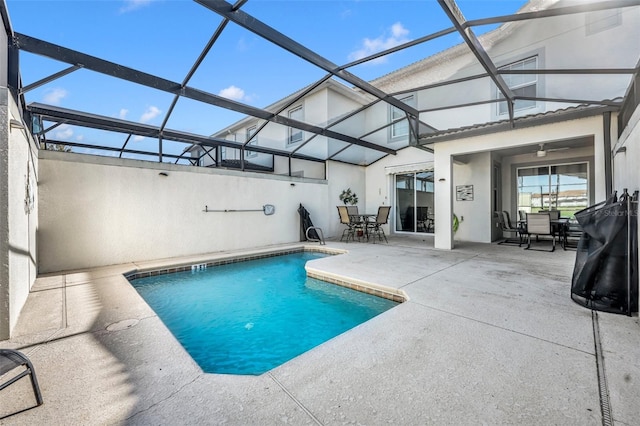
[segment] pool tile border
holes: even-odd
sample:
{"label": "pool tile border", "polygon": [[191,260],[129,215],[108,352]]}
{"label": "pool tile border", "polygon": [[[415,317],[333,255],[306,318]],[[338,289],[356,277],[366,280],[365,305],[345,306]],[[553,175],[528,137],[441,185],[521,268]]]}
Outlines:
{"label": "pool tile border", "polygon": [[129,281],[137,279],[179,272],[191,271],[196,267],[201,267],[218,266],[246,261],[272,257],[303,252],[318,252],[332,255],[345,253],[345,251],[320,247],[299,246],[292,248],[282,249],[250,254],[239,254],[229,255],[213,260],[191,262],[181,265],[159,268],[136,270],[123,274]]}
{"label": "pool tile border", "polygon": [[399,303],[402,303],[408,301],[408,297],[404,291],[367,282],[315,270],[311,268],[307,267],[307,276],[313,278],[351,289],[383,298]]}
{"label": "pool tile border", "polygon": [[[213,260],[209,260],[198,262],[190,262],[186,264],[146,270],[136,270],[123,274],[128,281],[132,281],[136,279],[173,273],[191,271],[195,268],[200,268],[217,266],[290,254],[305,252],[313,252],[334,255],[347,253],[346,250],[335,249],[317,246],[301,246],[292,248],[272,250],[263,252],[247,254],[237,254],[229,255]],[[365,293],[370,294],[400,303],[409,300],[404,291],[378,285],[358,280],[318,271],[310,268],[306,268],[308,277],[317,279]]]}

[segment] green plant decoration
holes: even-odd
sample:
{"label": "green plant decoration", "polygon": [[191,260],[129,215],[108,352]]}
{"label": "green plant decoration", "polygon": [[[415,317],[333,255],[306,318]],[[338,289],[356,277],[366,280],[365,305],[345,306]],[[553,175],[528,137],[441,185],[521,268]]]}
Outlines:
{"label": "green plant decoration", "polygon": [[456,214],[453,214],[452,228],[454,235],[457,231],[459,226],[459,220]]}
{"label": "green plant decoration", "polygon": [[358,203],[358,199],[357,194],[356,194],[349,188],[347,189],[342,191],[342,192],[339,197],[340,201],[341,201],[346,205],[354,205]]}

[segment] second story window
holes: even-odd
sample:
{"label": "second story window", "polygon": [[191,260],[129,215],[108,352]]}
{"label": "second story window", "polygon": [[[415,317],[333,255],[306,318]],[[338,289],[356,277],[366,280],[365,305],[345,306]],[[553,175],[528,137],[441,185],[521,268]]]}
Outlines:
{"label": "second story window", "polygon": [[[390,120],[393,124],[391,125],[390,130],[390,139],[403,138],[407,137],[409,134],[409,123],[406,117],[406,113],[402,110],[396,107],[392,106],[390,108]],[[415,94],[410,94],[397,98],[403,102],[410,106],[415,107]],[[395,120],[401,120],[394,123]]]}
{"label": "second story window", "polygon": [[[288,130],[288,144],[291,144],[303,141],[303,131],[295,128],[290,127]],[[304,111],[302,106],[298,106],[288,111],[288,117],[295,120],[300,121],[304,121]]]}
{"label": "second story window", "polygon": [[[253,127],[248,127],[246,130],[246,141],[251,141],[246,145],[251,145],[256,146],[258,141],[257,140],[257,136],[254,137],[255,134],[257,129],[257,126],[251,126]],[[257,152],[253,151],[245,150],[245,158],[257,157]]]}
{"label": "second story window", "polygon": [[[501,74],[504,80],[515,96],[536,97],[537,93],[537,86],[538,80],[536,74]],[[532,57],[498,68],[501,70],[537,70],[537,57]],[[536,107],[536,100],[516,100],[514,106],[514,112]],[[498,102],[498,115],[504,115],[508,114],[508,107],[507,102]],[[504,95],[497,89],[497,99],[504,99]]]}

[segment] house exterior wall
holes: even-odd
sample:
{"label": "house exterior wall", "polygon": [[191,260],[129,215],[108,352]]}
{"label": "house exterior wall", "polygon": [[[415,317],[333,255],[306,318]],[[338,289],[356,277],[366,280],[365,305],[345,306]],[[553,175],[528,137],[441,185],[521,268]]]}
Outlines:
{"label": "house exterior wall", "polygon": [[37,194],[37,166],[36,149],[24,130],[10,127],[10,119],[21,121],[18,109],[6,87],[0,87],[0,340],[9,338],[36,277],[36,235],[38,206],[33,201]]}
{"label": "house exterior wall", "polygon": [[[502,188],[504,188],[502,196],[502,209],[508,211],[513,218],[517,213],[517,189],[515,185],[517,174],[517,168],[522,167],[529,167],[541,165],[550,165],[583,162],[588,163],[589,173],[589,205],[594,204],[596,199],[596,167],[594,161],[594,147],[574,148],[564,151],[548,152],[546,157],[542,159],[536,158],[535,154],[523,154],[521,155],[502,157]],[[602,169],[601,183],[603,194],[605,190],[604,185],[604,172]]]}
{"label": "house exterior wall", "polygon": [[[620,194],[622,189],[626,188],[632,194],[636,191],[640,190],[640,169],[638,166],[640,163],[640,106],[638,106],[632,116],[627,126],[622,132],[618,141],[613,147],[614,156],[613,161],[613,172],[614,188],[618,189]],[[640,241],[640,225],[638,229],[637,241]],[[639,257],[637,267],[640,268],[640,259]]]}
{"label": "house exterior wall", "polygon": [[614,187],[620,191],[626,187],[630,193],[640,189],[640,169],[638,166],[640,163],[640,107],[638,107],[633,114],[627,128],[623,130],[617,143],[612,147],[613,155],[613,173]]}
{"label": "house exterior wall", "polygon": [[[497,151],[511,147],[523,146],[577,138],[592,137],[594,142],[593,163],[593,202],[603,201],[607,197],[605,185],[603,119],[601,115],[586,118],[486,135],[438,143],[434,144],[436,199],[436,223],[435,244],[436,248],[449,249],[453,248],[453,236],[450,232],[452,211],[459,212],[453,210],[455,197],[454,190],[460,179],[457,175],[461,170],[458,166],[453,166],[453,159],[457,156],[493,151]],[[477,213],[472,216],[465,216],[464,228],[489,230],[494,225],[490,206],[491,194],[491,174],[492,162],[488,156],[485,160],[470,163],[471,169],[479,168],[479,170],[469,170],[463,175],[465,179],[471,176],[475,179],[480,178],[487,192],[477,192],[478,196],[489,203],[488,208],[482,213]],[[503,207],[512,205],[515,201],[508,195],[513,193],[514,178],[510,178],[512,165],[517,163],[508,161],[502,164],[502,187]],[[478,234],[472,238],[480,237],[476,242],[491,242],[491,232],[481,236]],[[547,162],[553,157],[546,157]]]}
{"label": "house exterior wall", "polygon": [[433,161],[433,155],[427,151],[413,147],[408,147],[399,151],[394,155],[389,155],[374,163],[366,168],[366,197],[367,203],[363,206],[366,213],[376,213],[379,206],[390,205],[393,209],[389,218],[389,224],[384,227],[385,233],[390,234],[394,232],[396,220],[398,216],[397,207],[394,198],[394,174],[389,172],[388,168],[406,165],[409,169],[413,165],[420,163],[429,164]]}
{"label": "house exterior wall", "polygon": [[[324,162],[318,162],[295,159],[291,159],[291,168],[292,176],[319,179],[325,179],[325,166]],[[274,158],[274,173],[289,176],[289,158],[278,156]]]}
{"label": "house exterior wall", "polygon": [[[340,224],[337,206],[343,204],[339,197],[343,190],[350,188],[358,197],[358,201],[357,205],[360,211],[364,211],[367,205],[366,186],[366,168],[362,166],[356,166],[334,161],[328,161],[327,166],[328,194],[326,201],[326,210],[318,210],[325,211],[325,215],[328,222],[326,229],[323,228],[325,235],[337,236],[341,235],[345,225]],[[314,217],[315,217],[311,211],[313,223],[317,226]]]}
{"label": "house exterior wall", "polygon": [[0,67],[0,87],[7,87],[7,81],[8,73],[7,75],[8,53],[8,39],[7,32],[4,26],[4,22],[0,19],[0,57],[2,60]]}
{"label": "house exterior wall", "polygon": [[[492,207],[491,202],[492,186],[491,177],[492,167],[491,154],[486,151],[468,156],[465,162],[461,164],[454,163],[453,184],[454,194],[457,186],[468,185],[473,185],[473,200],[459,200],[453,195],[453,212],[458,217],[459,223],[458,229],[454,236],[454,240],[467,241],[486,242],[491,241],[492,226],[479,226],[478,216],[492,216]],[[439,225],[436,221],[436,230]]]}
{"label": "house exterior wall", "polygon": [[[346,114],[360,107],[363,103],[357,101],[355,92],[350,94],[350,89],[343,87],[336,91],[336,83],[332,83],[324,88],[314,91],[285,109],[279,114],[286,118],[290,110],[299,106],[303,108],[303,121],[316,126],[325,127],[331,120]],[[257,135],[257,145],[284,151],[295,151],[300,154],[322,159],[327,158],[331,153],[331,143],[326,136],[316,136],[312,143],[303,144],[311,135],[303,132],[302,142],[288,143],[289,127],[269,122]],[[231,141],[243,143],[247,141],[247,131],[251,128],[259,128],[263,120],[248,118],[235,124],[214,136]],[[289,171],[288,157],[273,157],[269,154],[253,154],[247,151],[246,159],[253,163],[274,168],[274,173],[288,175]],[[324,178],[324,165],[298,160],[294,160],[297,164],[292,164],[292,173],[301,172],[307,177]],[[332,128],[332,130],[342,132],[356,137],[363,133],[361,122],[357,120],[351,120]],[[221,159],[240,160],[240,150],[231,148],[221,148]],[[213,160],[208,157],[203,157],[201,166],[213,166]],[[202,148],[196,148],[198,155],[202,152]],[[279,109],[273,105],[270,109]]]}
{"label": "house exterior wall", "polygon": [[[509,23],[492,32],[479,37],[493,62],[499,67],[534,56],[538,58],[538,68],[558,69],[593,68],[599,63],[634,68],[633,55],[628,55],[627,48],[636,46],[640,36],[640,7],[621,8],[620,24],[602,31],[594,32],[587,31],[587,18],[590,14],[579,14]],[[457,46],[374,81],[375,86],[389,93],[406,90],[444,81],[486,73],[467,46]],[[629,75],[565,75],[551,74],[537,76],[537,96],[549,98],[584,99],[605,99],[614,90],[622,97],[629,83]],[[497,99],[497,88],[490,78],[485,77],[456,84],[454,91],[451,85],[416,91],[418,110],[424,110],[435,107]],[[498,116],[497,103],[492,103],[448,110],[421,112],[420,119],[440,130],[449,129],[509,118],[506,114]],[[532,114],[565,108],[571,104],[537,100],[535,107],[516,111],[516,116]],[[550,0],[538,2],[544,8],[571,5],[571,2]],[[584,87],[589,87],[588,96],[584,92]]]}
{"label": "house exterior wall", "polygon": [[[301,241],[298,209],[300,202],[310,211],[315,225],[329,230],[330,219],[326,213],[330,186],[327,181],[166,164],[40,150],[39,171],[40,188],[39,201],[41,214],[38,232],[39,273],[78,269],[139,261],[248,248]],[[260,212],[204,212],[206,205],[209,210],[224,210],[261,209],[264,204],[274,204],[277,212],[269,217]],[[168,176],[160,176],[159,172],[166,172]]]}

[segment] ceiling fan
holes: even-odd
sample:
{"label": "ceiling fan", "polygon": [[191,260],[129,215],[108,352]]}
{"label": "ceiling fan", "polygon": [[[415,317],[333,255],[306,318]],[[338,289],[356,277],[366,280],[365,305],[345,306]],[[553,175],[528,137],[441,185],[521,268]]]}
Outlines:
{"label": "ceiling fan", "polygon": [[562,147],[546,149],[546,151],[544,147],[544,143],[540,143],[539,146],[539,150],[536,151],[536,156],[539,157],[544,157],[546,156],[548,152],[558,151],[565,150],[569,149],[569,147]]}

